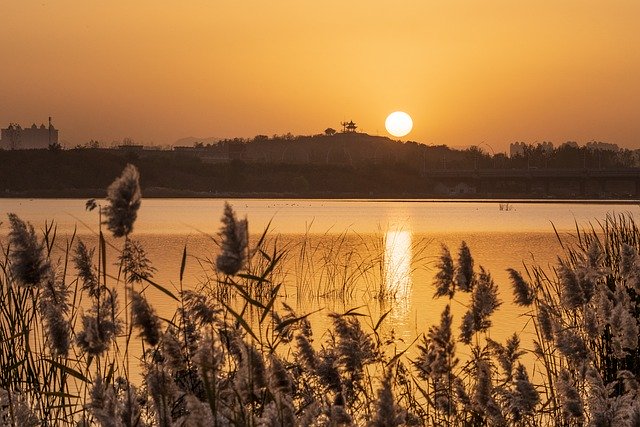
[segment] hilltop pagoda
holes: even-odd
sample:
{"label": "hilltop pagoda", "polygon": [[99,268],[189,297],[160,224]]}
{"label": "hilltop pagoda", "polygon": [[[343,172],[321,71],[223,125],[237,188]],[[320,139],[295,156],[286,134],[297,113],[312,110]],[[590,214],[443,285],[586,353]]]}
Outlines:
{"label": "hilltop pagoda", "polygon": [[343,127],[343,133],[355,133],[357,128],[357,126],[352,120],[348,122],[341,122],[341,124]]}

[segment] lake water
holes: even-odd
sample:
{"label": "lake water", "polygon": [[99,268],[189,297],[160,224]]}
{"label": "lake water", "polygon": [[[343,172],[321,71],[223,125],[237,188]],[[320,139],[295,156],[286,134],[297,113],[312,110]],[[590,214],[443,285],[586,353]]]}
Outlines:
{"label": "lake water", "polygon": [[[532,341],[522,311],[512,304],[511,288],[505,269],[511,267],[522,270],[525,263],[552,267],[562,250],[553,227],[566,242],[571,242],[577,223],[583,226],[603,220],[608,213],[639,213],[640,207],[631,204],[547,203],[514,202],[501,211],[499,202],[452,201],[273,200],[229,200],[240,217],[248,216],[253,241],[270,222],[269,239],[288,251],[277,277],[283,282],[282,298],[300,314],[320,310],[313,318],[314,332],[318,338],[328,328],[327,313],[357,307],[375,322],[384,311],[390,310],[385,330],[408,343],[438,321],[447,300],[433,300],[434,265],[442,244],[448,245],[454,255],[463,239],[469,245],[476,265],[488,268],[499,287],[503,304],[493,318],[492,339],[503,340],[514,332],[522,333],[523,344],[527,346]],[[186,244],[188,255],[184,287],[195,287],[213,275],[206,259],[215,259],[217,249],[211,238],[218,232],[224,201],[215,199],[144,199],[132,237],[141,241],[157,270],[154,279],[169,289],[178,290],[181,254]],[[0,241],[7,237],[6,213],[14,212],[40,230],[46,221],[54,220],[57,226],[59,249],[75,229],[79,238],[95,245],[99,214],[84,210],[85,200],[0,199]],[[170,316],[176,305],[163,294],[151,292],[152,303],[163,316]],[[458,295],[452,305],[454,321],[459,322],[465,310],[467,295]],[[381,302],[374,298],[380,287],[391,290],[395,297]],[[122,247],[122,239],[108,239],[117,248]],[[114,248],[111,252],[113,261],[117,253]]]}

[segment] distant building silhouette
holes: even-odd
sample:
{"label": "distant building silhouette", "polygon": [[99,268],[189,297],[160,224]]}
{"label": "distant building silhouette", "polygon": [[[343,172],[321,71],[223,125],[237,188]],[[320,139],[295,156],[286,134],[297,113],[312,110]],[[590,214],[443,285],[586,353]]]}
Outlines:
{"label": "distant building silhouette", "polygon": [[50,116],[48,128],[43,123],[39,127],[35,124],[28,128],[23,128],[19,125],[11,122],[8,127],[0,130],[0,147],[13,150],[26,149],[44,149],[58,145],[58,130],[52,125]]}
{"label": "distant building silhouette", "polygon": [[352,120],[348,122],[341,122],[341,124],[343,127],[343,132],[346,133],[355,133],[357,128],[357,126]]}

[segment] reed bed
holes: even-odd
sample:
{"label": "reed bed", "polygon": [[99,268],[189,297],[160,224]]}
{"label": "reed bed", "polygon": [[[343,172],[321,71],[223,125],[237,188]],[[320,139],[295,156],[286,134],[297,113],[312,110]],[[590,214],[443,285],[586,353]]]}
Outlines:
{"label": "reed bed", "polygon": [[[58,243],[54,224],[47,224],[41,233],[13,214],[8,215],[9,239],[0,249],[0,424],[15,426],[399,426],[403,425],[640,426],[638,322],[640,315],[640,233],[631,215],[609,216],[588,229],[576,229],[577,243],[567,247],[552,270],[533,265],[521,271],[510,269],[514,303],[527,309],[523,322],[530,322],[536,335],[533,351],[522,350],[517,333],[501,343],[489,339],[493,316],[503,300],[489,271],[477,265],[465,242],[453,253],[444,245],[436,264],[435,297],[449,300],[438,325],[423,325],[426,331],[412,343],[399,342],[383,330],[389,311],[374,319],[361,307],[328,314],[332,326],[316,340],[308,317],[313,313],[299,313],[282,302],[286,278],[293,273],[297,298],[352,300],[359,282],[370,283],[365,292],[371,301],[393,301],[398,294],[385,283],[388,260],[366,254],[384,253],[385,240],[370,243],[343,235],[318,243],[310,236],[299,246],[282,245],[265,231],[257,241],[249,241],[247,219],[238,219],[230,204],[225,206],[218,235],[211,242],[219,247],[216,258],[196,260],[208,272],[205,281],[194,290],[183,287],[188,248],[183,249],[177,290],[153,281],[155,270],[142,245],[135,239],[134,226],[141,199],[138,171],[130,164],[108,189],[106,201],[88,201],[87,209],[96,210],[98,243],[94,249],[74,237]],[[170,318],[161,318],[146,298],[152,288],[174,303],[177,310]],[[463,318],[453,319],[451,307],[466,300]],[[294,273],[282,270],[284,256],[296,259]],[[534,360],[531,373],[521,361],[527,351]],[[108,266],[107,253],[118,253],[118,264]],[[64,257],[53,256],[54,245],[63,248]],[[108,245],[104,231],[119,239]]]}

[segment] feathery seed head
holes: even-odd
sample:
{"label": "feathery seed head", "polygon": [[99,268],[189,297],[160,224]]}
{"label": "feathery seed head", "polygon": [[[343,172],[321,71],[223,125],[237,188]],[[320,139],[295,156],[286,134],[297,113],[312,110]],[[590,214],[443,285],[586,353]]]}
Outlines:
{"label": "feathery seed head", "polygon": [[189,290],[182,292],[182,296],[186,313],[191,319],[202,325],[213,323],[216,319],[217,315],[221,313],[221,310],[214,308],[214,303],[208,299],[206,295]]}
{"label": "feathery seed head", "polygon": [[474,317],[476,320],[476,330],[480,331],[488,329],[491,325],[489,318],[497,308],[499,308],[502,303],[498,300],[498,289],[489,272],[485,271],[481,266],[478,282],[472,296]]}
{"label": "feathery seed head", "polygon": [[525,281],[522,276],[519,272],[513,269],[508,269],[512,284],[514,296],[514,302],[518,305],[525,307],[530,306],[533,302],[535,294],[530,284]]}
{"label": "feathery seed head", "polygon": [[127,284],[138,283],[151,278],[156,269],[151,264],[141,243],[132,239],[127,239],[122,252],[118,259],[122,265],[122,269],[125,274]]}
{"label": "feathery seed head", "polygon": [[117,299],[112,291],[107,291],[104,298],[100,302],[96,299],[93,306],[88,314],[82,316],[82,330],[77,334],[76,341],[80,348],[85,352],[93,356],[98,356],[108,349],[116,335],[121,331],[122,325],[121,321],[116,317],[117,309]]}
{"label": "feathery seed head", "polygon": [[463,241],[459,249],[457,266],[455,274],[455,280],[459,288],[463,291],[470,292],[473,288],[475,280],[474,263],[470,250],[465,241]]}
{"label": "feathery seed head", "polygon": [[584,414],[584,406],[579,393],[574,384],[568,371],[563,369],[558,378],[556,384],[558,393],[562,407],[563,414],[567,420],[573,418],[574,418],[578,421],[582,421]]}
{"label": "feathery seed head", "polygon": [[194,361],[198,368],[198,373],[203,380],[211,384],[215,384],[218,380],[217,375],[219,367],[222,363],[223,353],[219,343],[210,334],[206,334],[198,343],[199,345],[194,356]]}
{"label": "feathery seed head", "polygon": [[586,333],[589,338],[594,339],[598,338],[603,331],[603,325],[599,322],[597,314],[595,310],[591,306],[587,305],[584,311],[584,328]]}
{"label": "feathery seed head", "polygon": [[216,260],[216,268],[227,275],[234,275],[240,271],[244,265],[247,254],[248,236],[248,223],[246,219],[242,220],[238,220],[233,209],[229,203],[225,201],[224,213],[222,219],[222,226],[219,235],[221,239],[221,251]]}
{"label": "feathery seed head", "polygon": [[118,427],[120,424],[117,415],[122,410],[121,406],[116,397],[115,391],[112,385],[105,384],[100,374],[98,374],[91,390],[91,401],[89,405],[89,409],[94,417],[96,418],[102,427]]}
{"label": "feathery seed head", "polygon": [[332,314],[334,328],[336,333],[337,339],[336,349],[338,358],[337,359],[340,369],[347,373],[357,380],[362,374],[362,370],[367,363],[374,361],[377,355],[375,351],[371,337],[364,332],[358,319],[352,316],[344,316]]}
{"label": "feathery seed head", "polygon": [[452,338],[451,326],[453,317],[450,313],[450,307],[448,304],[441,315],[441,321],[439,326],[431,326],[427,335],[424,339],[424,344],[419,346],[420,353],[416,359],[414,364],[418,370],[418,376],[425,380],[430,379],[437,381],[444,377],[448,378],[453,375],[452,370],[459,361],[455,356],[455,342]]}
{"label": "feathery seed head", "polygon": [[149,345],[153,346],[157,345],[160,339],[160,322],[156,315],[154,310],[143,296],[131,288],[131,306],[132,324],[140,329],[140,335]]}
{"label": "feathery seed head", "polygon": [[269,373],[268,382],[269,382],[270,390],[275,391],[284,396],[291,394],[293,390],[293,381],[289,373],[280,359],[275,355],[271,355],[269,359],[270,361],[268,373]]}
{"label": "feathery seed head", "polygon": [[454,271],[455,273],[453,260],[450,251],[446,245],[442,244],[441,249],[441,254],[438,260],[436,267],[438,271],[434,279],[434,283],[436,290],[434,297],[441,297],[446,295],[453,299],[455,292]]}
{"label": "feathery seed head", "polygon": [[473,290],[471,306],[463,318],[463,322],[461,326],[461,341],[468,344],[474,332],[480,332],[489,329],[492,323],[490,317],[493,313],[501,304],[498,298],[498,289],[490,274],[484,268],[480,267],[480,273]]}
{"label": "feathery seed head", "polygon": [[390,427],[399,426],[404,424],[405,413],[396,405],[393,394],[391,380],[391,369],[387,368],[383,378],[381,386],[378,391],[378,398],[376,402],[374,417],[369,424],[369,427]]}
{"label": "feathery seed head", "polygon": [[161,365],[153,365],[147,371],[145,377],[145,381],[149,395],[152,399],[156,410],[156,425],[160,427],[172,427],[172,408],[175,396],[177,392],[177,388],[169,372]]}
{"label": "feathery seed head", "polygon": [[51,266],[44,252],[44,244],[38,241],[33,227],[30,223],[26,223],[20,219],[16,214],[8,214],[11,230],[9,234],[11,269],[13,276],[17,279],[19,283],[25,286],[37,286],[50,275]]}
{"label": "feathery seed head", "polygon": [[295,337],[296,344],[297,350],[295,354],[297,362],[305,369],[310,372],[315,372],[317,368],[318,364],[316,353],[311,344],[308,337],[302,333],[297,333]]}
{"label": "feathery seed head", "polygon": [[640,293],[640,257],[636,248],[631,245],[624,243],[620,251],[620,262],[619,269],[622,276],[626,281],[629,288],[633,288]]}
{"label": "feathery seed head", "polygon": [[611,327],[612,341],[612,345],[615,357],[622,359],[628,355],[630,351],[635,351],[638,347],[638,337],[640,333],[640,329],[638,326],[638,321],[634,315],[630,312],[629,304],[624,303],[628,300],[618,301],[611,312],[611,316],[609,323]]}
{"label": "feathery seed head", "polygon": [[470,344],[473,335],[475,330],[474,325],[474,317],[472,311],[467,311],[463,317],[462,323],[460,327],[461,331],[460,337],[460,341],[466,344]]}
{"label": "feathery seed head", "polygon": [[266,368],[264,359],[262,355],[253,344],[247,343],[241,340],[241,338],[237,338],[241,353],[239,371],[235,381],[239,391],[244,400],[247,401],[261,395],[267,384]]}
{"label": "feathery seed head", "polygon": [[540,303],[538,307],[537,318],[537,324],[540,329],[542,336],[545,340],[550,341],[553,339],[554,312],[548,305],[544,303]]}
{"label": "feathery seed head", "polygon": [[524,416],[529,416],[535,413],[535,407],[540,401],[540,396],[534,385],[530,381],[526,369],[522,364],[518,364],[514,377],[514,387],[509,410],[513,415],[515,420],[519,420]]}
{"label": "feathery seed head", "polygon": [[131,164],[127,164],[122,173],[108,188],[107,193],[107,199],[108,205],[101,210],[105,217],[104,223],[112,233],[114,237],[122,237],[131,233],[133,229],[133,225],[137,217],[137,212],[141,204],[141,191],[139,183],[139,174],[137,168]]}
{"label": "feathery seed head", "polygon": [[518,360],[525,352],[519,349],[520,340],[517,334],[514,333],[511,337],[507,339],[506,346],[487,338],[487,341],[489,346],[497,358],[499,364],[505,374],[506,380],[511,380],[514,370],[515,365]]}
{"label": "feathery seed head", "polygon": [[38,427],[44,425],[44,424],[34,413],[25,399],[24,396],[15,390],[8,391],[0,387],[0,419],[3,426]]}
{"label": "feathery seed head", "polygon": [[575,368],[581,368],[589,361],[590,352],[581,336],[572,328],[562,328],[559,326],[555,326],[555,343],[557,348]]}
{"label": "feathery seed head", "polygon": [[601,245],[597,239],[593,239],[590,243],[586,255],[586,265],[592,269],[596,271],[602,269],[602,263],[604,256]]}
{"label": "feathery seed head", "polygon": [[580,280],[576,272],[567,262],[560,260],[558,268],[558,276],[560,280],[561,290],[561,299],[563,303],[568,309],[572,309],[574,310],[586,303],[585,295],[584,295]]}
{"label": "feathery seed head", "polygon": [[164,356],[165,364],[175,372],[186,370],[185,358],[182,351],[182,346],[178,338],[179,331],[172,327],[170,327],[164,334],[162,340],[162,355]]}
{"label": "feathery seed head", "polygon": [[185,398],[186,402],[186,408],[188,412],[185,419],[184,426],[203,427],[208,427],[216,424],[214,421],[209,405],[205,404],[192,394],[187,394]]}
{"label": "feathery seed head", "polygon": [[88,291],[89,295],[95,298],[100,294],[100,285],[93,266],[93,257],[95,249],[89,250],[81,239],[76,246],[73,260],[79,276],[82,280],[82,289]]}
{"label": "feathery seed head", "polygon": [[69,291],[63,283],[55,279],[55,275],[51,272],[48,279],[44,280],[38,306],[40,312],[42,316],[49,341],[53,353],[62,356],[67,356],[71,342],[71,328],[69,322],[65,317],[69,309],[68,299]]}

